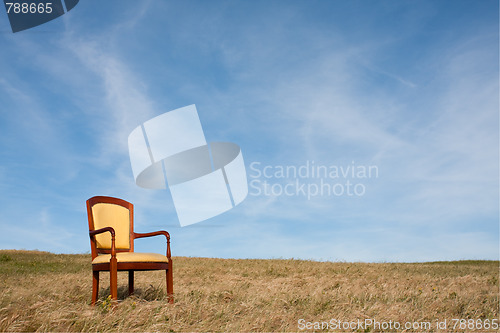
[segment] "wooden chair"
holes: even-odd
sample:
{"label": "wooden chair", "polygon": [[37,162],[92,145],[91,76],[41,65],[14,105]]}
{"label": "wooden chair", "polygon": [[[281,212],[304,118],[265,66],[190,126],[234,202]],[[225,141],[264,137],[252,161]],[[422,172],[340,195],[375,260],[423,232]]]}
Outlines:
{"label": "wooden chair", "polygon": [[[92,295],[92,306],[97,302],[99,287],[99,272],[104,271],[110,271],[110,293],[113,300],[117,300],[117,271],[128,271],[129,295],[134,292],[134,271],[157,270],[166,270],[166,285],[169,302],[173,304],[173,283],[172,262],[170,250],[170,234],[165,231],[159,231],[147,233],[135,233],[133,227],[133,205],[125,200],[111,197],[97,196],[87,199],[87,208],[91,248],[93,276]],[[134,239],[157,235],[165,235],[167,244],[165,256],[154,253],[134,253]]]}

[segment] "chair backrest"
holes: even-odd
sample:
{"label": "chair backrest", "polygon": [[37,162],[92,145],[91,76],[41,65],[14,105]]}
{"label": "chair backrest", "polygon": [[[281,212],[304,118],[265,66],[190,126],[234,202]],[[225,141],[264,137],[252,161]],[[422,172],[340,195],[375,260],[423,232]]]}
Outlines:
{"label": "chair backrest", "polygon": [[[89,231],[100,229],[106,227],[112,227],[115,231],[115,243],[117,252],[133,252],[133,204],[118,198],[102,196],[96,196],[87,200],[87,208],[89,227]],[[111,235],[108,231],[91,237],[91,242],[92,258],[94,258],[100,253],[110,253],[111,249]]]}

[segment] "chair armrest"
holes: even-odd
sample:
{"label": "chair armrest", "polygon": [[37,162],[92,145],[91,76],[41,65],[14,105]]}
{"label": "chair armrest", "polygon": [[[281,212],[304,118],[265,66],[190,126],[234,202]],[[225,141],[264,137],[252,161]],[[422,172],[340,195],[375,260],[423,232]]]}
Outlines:
{"label": "chair armrest", "polygon": [[94,230],[90,230],[89,233],[90,236],[96,236],[94,235],[99,234],[105,232],[110,232],[113,238],[115,236],[115,232],[113,228],[111,227],[105,227],[100,229]]}
{"label": "chair armrest", "polygon": [[142,233],[135,233],[134,231],[134,238],[139,238],[155,236],[159,235],[163,235],[168,239],[170,239],[170,236],[168,232],[166,231],[154,231],[156,232]]}
{"label": "chair armrest", "polygon": [[134,231],[134,238],[141,238],[155,236],[159,235],[163,235],[166,237],[167,245],[166,257],[170,259],[171,258],[170,243],[170,237],[169,232],[161,230],[163,231],[158,231],[146,233],[135,233]]}
{"label": "chair armrest", "polygon": [[89,232],[89,236],[92,238],[96,236],[94,235],[100,234],[106,232],[110,232],[111,234],[111,239],[112,243],[111,250],[111,258],[116,258],[115,236],[115,230],[111,227],[105,227],[100,229],[94,230],[90,230]]}

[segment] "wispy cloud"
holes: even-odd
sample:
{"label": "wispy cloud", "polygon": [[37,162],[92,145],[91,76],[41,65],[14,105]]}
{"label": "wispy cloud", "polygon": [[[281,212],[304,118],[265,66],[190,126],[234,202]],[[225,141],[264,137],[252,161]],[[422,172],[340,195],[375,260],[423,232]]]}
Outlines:
{"label": "wispy cloud", "polygon": [[[388,230],[400,230],[396,238],[407,238],[432,250],[426,254],[416,255],[423,246],[406,251],[407,255],[396,258],[385,252],[372,252],[389,260],[402,260],[405,256],[421,260],[433,257],[432,251],[439,251],[445,257],[462,256],[461,239],[470,237],[476,256],[486,253],[494,254],[493,249],[499,238],[485,237],[492,226],[489,217],[498,216],[498,69],[492,56],[492,36],[487,34],[471,43],[472,34],[447,44],[445,48],[437,48],[421,61],[427,70],[412,76],[417,82],[389,69],[383,69],[359,60],[365,57],[372,59],[391,46],[386,39],[379,44],[369,41],[364,45],[322,48],[320,55],[314,54],[315,44],[309,41],[301,53],[311,55],[310,61],[303,61],[285,71],[250,62],[241,75],[242,89],[258,101],[255,112],[262,122],[251,120],[253,124],[267,126],[266,139],[278,142],[279,151],[265,157],[255,154],[262,163],[302,163],[312,159],[326,164],[349,160],[378,164],[382,176],[373,183],[372,196],[365,198],[356,206],[363,211],[358,214],[350,211],[355,205],[345,207],[319,200],[309,202],[296,198],[261,197],[251,199],[253,205],[241,209],[251,220],[293,221],[295,216],[304,221],[304,234],[315,224],[306,215],[321,209],[325,219],[331,221],[331,229],[345,229],[341,222],[349,213],[359,227],[369,230],[371,225],[387,228],[375,234],[389,242]],[[271,34],[261,38],[253,53],[279,57],[281,37]],[[364,78],[366,70],[390,78],[394,83],[381,86]],[[435,235],[423,243],[422,236],[410,236],[412,227],[418,226],[435,231]],[[264,88],[253,84],[263,67],[274,80],[263,82]],[[227,66],[235,66],[243,56],[226,47],[226,54],[234,57]],[[352,257],[363,257],[363,248],[373,248],[375,243],[354,249]],[[439,247],[439,238],[447,233],[450,247]],[[449,231],[455,225],[461,229],[450,236]],[[292,233],[287,233],[288,239],[300,240]],[[267,232],[279,240],[283,235]],[[397,246],[403,250],[405,243],[400,241]],[[231,90],[226,98],[236,98]],[[347,239],[356,239],[352,233]]]}

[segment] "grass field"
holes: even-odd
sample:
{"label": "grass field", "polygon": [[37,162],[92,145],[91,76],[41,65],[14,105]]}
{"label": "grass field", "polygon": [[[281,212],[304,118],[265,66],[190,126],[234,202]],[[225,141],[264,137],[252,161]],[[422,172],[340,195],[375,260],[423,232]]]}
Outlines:
{"label": "grass field", "polygon": [[[91,287],[90,255],[58,255],[44,252],[22,251],[0,251],[0,331],[282,331],[348,331],[371,332],[394,331],[446,331],[493,332],[499,317],[499,261],[472,261],[421,263],[339,263],[292,260],[239,260],[174,257],[174,280],[175,304],[169,305],[166,298],[164,272],[136,272],[136,295],[127,298],[127,273],[119,273],[119,304],[112,308],[107,298],[109,290],[109,274],[102,274],[99,305],[90,307]],[[436,321],[446,322],[446,329],[438,329]],[[344,321],[352,327],[344,329],[340,326]],[[459,322],[452,319],[475,320]],[[410,329],[405,329],[405,325],[415,325]],[[397,322],[402,326],[395,328]]]}

